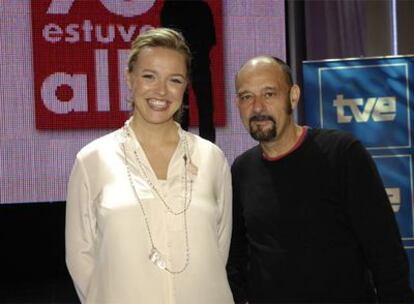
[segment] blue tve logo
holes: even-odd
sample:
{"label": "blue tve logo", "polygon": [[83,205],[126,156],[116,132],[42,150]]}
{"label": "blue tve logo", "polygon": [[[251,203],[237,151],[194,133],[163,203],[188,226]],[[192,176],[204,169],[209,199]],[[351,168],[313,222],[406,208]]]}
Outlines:
{"label": "blue tve logo", "polygon": [[[345,99],[343,95],[337,95],[335,100],[333,102],[333,106],[337,108],[337,123],[350,123],[354,120],[359,123],[366,123],[371,117],[374,122],[389,121],[393,121],[396,117],[396,96],[388,97],[369,97],[366,101],[362,98],[353,98]],[[347,109],[351,111],[348,115],[346,112]]]}
{"label": "blue tve logo", "polygon": [[321,126],[327,128],[342,129],[358,135],[363,144],[369,149],[381,149],[402,148],[410,146],[409,98],[408,79],[408,72],[404,64],[378,65],[336,66],[320,68],[318,72],[319,76],[319,89],[320,115]]}

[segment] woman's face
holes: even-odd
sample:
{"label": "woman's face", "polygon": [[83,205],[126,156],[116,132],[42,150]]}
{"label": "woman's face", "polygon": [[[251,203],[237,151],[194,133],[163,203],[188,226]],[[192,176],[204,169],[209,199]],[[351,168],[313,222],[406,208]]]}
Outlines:
{"label": "woman's face", "polygon": [[187,74],[185,56],[177,51],[161,47],[144,47],[138,55],[132,72],[127,72],[127,80],[129,88],[132,93],[132,97],[134,105],[134,118],[153,124],[158,124],[169,123],[173,121],[173,116],[181,106],[183,97],[187,83]]}

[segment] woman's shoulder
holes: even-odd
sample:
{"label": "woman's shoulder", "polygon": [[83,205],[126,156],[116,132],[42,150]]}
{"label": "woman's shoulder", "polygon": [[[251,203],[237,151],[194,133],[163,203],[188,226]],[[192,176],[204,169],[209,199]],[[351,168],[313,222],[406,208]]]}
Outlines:
{"label": "woman's shoulder", "polygon": [[216,156],[224,157],[224,154],[221,148],[216,144],[210,141],[205,139],[200,136],[190,132],[185,131],[185,133],[189,139],[189,145],[194,147],[193,148],[201,152],[206,153],[212,153],[218,155]]}
{"label": "woman's shoulder", "polygon": [[108,152],[112,150],[115,150],[118,145],[119,141],[121,137],[121,130],[119,129],[114,131],[97,138],[93,140],[80,149],[78,153],[77,152],[77,157],[81,159],[86,158],[91,155],[95,155],[97,153],[104,152]]}

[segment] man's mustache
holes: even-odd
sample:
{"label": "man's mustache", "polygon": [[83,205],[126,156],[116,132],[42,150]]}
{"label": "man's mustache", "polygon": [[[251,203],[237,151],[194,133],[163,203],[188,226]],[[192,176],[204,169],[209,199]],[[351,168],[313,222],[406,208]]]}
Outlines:
{"label": "man's mustache", "polygon": [[274,118],[269,115],[253,115],[251,118],[250,116],[249,123],[251,123],[255,121],[262,121],[269,120],[273,122],[274,123],[276,123],[274,119]]}

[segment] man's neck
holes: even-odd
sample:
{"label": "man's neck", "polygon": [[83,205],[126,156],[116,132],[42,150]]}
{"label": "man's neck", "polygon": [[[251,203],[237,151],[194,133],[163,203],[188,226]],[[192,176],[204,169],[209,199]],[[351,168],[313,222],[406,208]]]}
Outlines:
{"label": "man's neck", "polygon": [[280,137],[277,137],[274,141],[266,142],[261,142],[260,144],[262,148],[263,152],[266,157],[271,159],[273,158],[277,158],[287,153],[293,149],[301,138],[301,136],[304,132],[304,128],[298,125],[294,124],[282,133]]}

